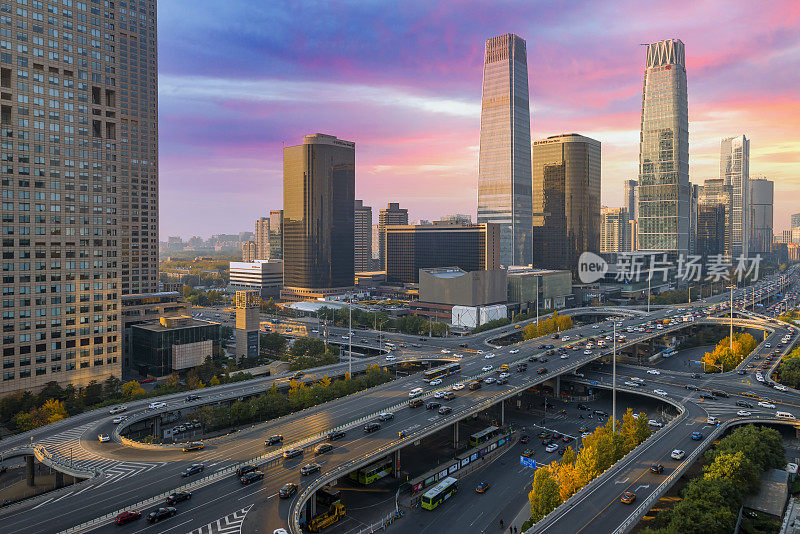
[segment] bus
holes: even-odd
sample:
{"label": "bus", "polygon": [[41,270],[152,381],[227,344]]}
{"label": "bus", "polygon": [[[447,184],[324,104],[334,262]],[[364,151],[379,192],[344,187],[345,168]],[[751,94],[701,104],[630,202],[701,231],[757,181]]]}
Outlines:
{"label": "bus", "polygon": [[451,477],[447,477],[425,493],[421,499],[421,507],[428,510],[433,510],[458,491],[458,479]]}
{"label": "bus", "polygon": [[368,485],[392,473],[393,467],[393,461],[391,457],[387,457],[361,468],[349,474],[350,479],[364,485]]}
{"label": "bus", "polygon": [[457,362],[453,362],[424,372],[423,377],[425,381],[429,381],[438,378],[443,378],[443,377],[458,373],[461,371],[461,365]]}
{"label": "bus", "polygon": [[484,443],[487,441],[500,434],[500,429],[495,426],[491,426],[481,431],[472,435],[471,435],[469,440],[470,446],[474,447]]}
{"label": "bus", "polygon": [[384,345],[384,346],[389,349],[393,349],[397,346],[393,343],[389,342],[385,342]]}

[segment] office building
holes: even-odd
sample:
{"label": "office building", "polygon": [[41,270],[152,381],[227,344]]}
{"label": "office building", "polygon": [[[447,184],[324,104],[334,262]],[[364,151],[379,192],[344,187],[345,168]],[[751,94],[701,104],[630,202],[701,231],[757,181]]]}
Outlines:
{"label": "office building", "polygon": [[568,270],[559,270],[537,269],[524,266],[510,266],[507,271],[507,298],[509,307],[515,306],[517,312],[526,313],[535,312],[537,308],[537,300],[539,310],[560,309],[566,306],[566,301],[572,293],[572,273]]}
{"label": "office building", "polygon": [[799,227],[800,227],[800,213],[794,213],[796,214],[791,214],[790,219],[790,228]]}
{"label": "office building", "polygon": [[424,268],[457,267],[467,272],[499,269],[500,241],[500,225],[486,223],[467,225],[399,225],[386,227],[386,239],[387,283],[416,283],[419,279],[419,270]]}
{"label": "office building", "polygon": [[175,372],[184,371],[202,364],[206,358],[213,357],[214,347],[219,345],[221,332],[219,323],[202,320],[183,315],[174,317],[161,317],[158,322],[138,324],[131,327],[131,366],[142,375],[165,376]]}
{"label": "office building", "polygon": [[532,262],[531,219],[532,209],[531,186],[531,149],[529,100],[526,43],[522,38],[513,34],[506,34],[486,40],[483,79],[479,160],[477,223],[495,223],[500,225],[500,261],[503,266],[527,264]]}
{"label": "office building", "polygon": [[623,184],[623,196],[624,208],[627,210],[629,218],[634,220],[637,218],[638,202],[638,182],[635,180],[625,180]]}
{"label": "office building", "polygon": [[748,219],[750,226],[749,250],[751,255],[760,253],[767,254],[772,252],[773,220],[774,190],[774,182],[763,178],[749,180],[749,200],[748,204],[750,211]]}
{"label": "office building", "polygon": [[599,141],[577,134],[564,134],[533,142],[533,172],[534,216],[533,220],[534,250],[533,266],[543,268],[569,270],[577,273],[578,258],[585,251],[599,252],[601,224],[600,203],[601,171],[601,145]]}
{"label": "office building", "polygon": [[725,184],[731,187],[733,206],[731,216],[731,248],[733,256],[747,255],[749,248],[748,242],[750,233],[749,224],[750,211],[748,206],[749,196],[749,163],[750,141],[742,135],[737,137],[723,138],[720,144],[720,170],[719,177],[724,180]]}
{"label": "office building", "polygon": [[288,296],[304,297],[305,290],[350,287],[354,286],[354,229],[355,143],[339,139],[334,136],[317,133],[304,137],[303,144],[284,148],[283,256],[284,266],[284,290]]}
{"label": "office building", "polygon": [[372,262],[373,268],[378,267],[380,263],[380,259],[379,244],[380,238],[379,223],[374,223],[371,229],[372,233],[371,241],[372,239]]}
{"label": "office building", "polygon": [[372,225],[372,208],[368,206],[364,206],[362,200],[355,200],[354,213],[354,268],[355,272],[363,272],[372,270],[372,237],[371,233]]}
{"label": "office building", "polygon": [[255,220],[255,227],[254,238],[256,249],[254,259],[266,260],[270,259],[270,244],[269,240],[270,236],[270,219],[267,217],[261,217]]}
{"label": "office building", "polygon": [[[704,183],[701,197],[699,200],[699,205],[722,205],[724,212],[724,221],[722,253],[728,256],[732,256],[731,239],[731,219],[733,211],[732,190],[731,186],[725,184],[723,179],[707,179]],[[698,253],[701,253],[699,245],[698,246]],[[698,220],[698,234],[700,232]]]}
{"label": "office building", "polygon": [[696,254],[697,221],[698,213],[699,196],[704,187],[689,183],[689,190],[690,195],[689,206],[689,250],[690,254]]}
{"label": "office building", "polygon": [[470,214],[452,214],[443,216],[439,221],[434,221],[434,224],[441,223],[449,224],[453,223],[460,224],[472,224],[472,220]]}
{"label": "office building", "polygon": [[730,234],[726,230],[726,208],[725,204],[719,203],[700,203],[698,206],[698,212],[696,246],[696,254],[705,256],[709,256],[721,254],[726,254],[726,236]]}
{"label": "office building", "polygon": [[791,229],[787,230],[780,231],[780,234],[774,234],[774,244],[787,244],[791,242],[791,237],[792,233]]}
{"label": "office building", "polygon": [[257,290],[262,298],[277,297],[283,284],[283,260],[256,260],[251,262],[229,262],[229,288],[236,291],[245,290]]}
{"label": "office building", "polygon": [[269,259],[280,260],[283,258],[283,210],[271,210],[269,218]]}
{"label": "office building", "polygon": [[467,272],[457,267],[443,267],[439,268],[419,269],[419,300],[410,306],[413,313],[444,319],[456,326],[474,327],[494,318],[506,318],[506,269]]}
{"label": "office building", "polygon": [[242,254],[242,262],[252,262],[256,260],[257,254],[257,244],[253,241],[247,241],[241,244]]}
{"label": "office building", "polygon": [[155,321],[164,316],[186,315],[190,313],[191,304],[183,300],[179,283],[175,290],[166,289],[160,292],[154,293],[122,295],[121,302],[123,329],[123,347],[122,352],[123,366],[131,366],[130,356],[131,352],[131,328],[135,325]]}
{"label": "office building", "polygon": [[630,227],[628,214],[626,208],[615,208],[601,207],[601,223],[600,252],[625,252],[630,250]]}
{"label": "office building", "polygon": [[49,382],[79,386],[121,375],[121,295],[157,291],[158,279],[158,155],[156,1],[148,0],[129,10],[113,3],[98,8],[94,3],[18,2],[3,4],[0,80],[2,137],[3,236],[3,379],[0,385],[0,396],[22,391],[36,392]]}
{"label": "office building", "polygon": [[671,39],[647,45],[646,66],[644,77],[641,120],[637,226],[637,249],[643,251],[663,251],[674,254],[688,253],[689,242],[688,113],[684,44],[681,40]]}
{"label": "office building", "polygon": [[386,227],[390,225],[408,225],[408,210],[399,208],[399,203],[389,203],[386,209],[381,209],[379,213],[378,231],[379,235],[379,270],[386,270]]}
{"label": "office building", "polygon": [[235,292],[234,302],[235,312],[235,328],[234,332],[235,342],[235,356],[238,361],[244,358],[257,358],[259,354],[260,343],[259,336],[260,319],[259,308],[261,299],[259,290],[244,290]]}

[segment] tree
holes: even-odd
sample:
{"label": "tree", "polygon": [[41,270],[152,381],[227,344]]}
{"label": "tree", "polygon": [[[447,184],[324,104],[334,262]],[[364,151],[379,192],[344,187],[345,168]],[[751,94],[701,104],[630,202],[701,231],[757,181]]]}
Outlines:
{"label": "tree", "polygon": [[329,387],[331,383],[331,379],[326,375],[325,375],[318,381],[318,385],[323,388],[325,388]]}
{"label": "tree", "polygon": [[760,427],[750,424],[735,429],[718,443],[716,447],[706,452],[706,460],[710,463],[714,461],[717,455],[728,453],[743,452],[744,456],[754,463],[759,473],[767,469],[784,467],[786,463],[784,450],[780,434],[777,430],[765,427]]}
{"label": "tree", "polygon": [[323,340],[316,338],[302,337],[295,340],[290,350],[290,354],[294,357],[305,356],[318,356],[324,354],[325,350],[325,345]]}
{"label": "tree", "polygon": [[220,385],[220,380],[216,377],[218,376],[214,375],[209,382],[209,386],[211,387]]}
{"label": "tree", "polygon": [[147,393],[138,381],[133,380],[128,382],[124,383],[121,388],[123,398],[128,399],[132,399],[141,396],[143,396]]}
{"label": "tree", "polygon": [[529,494],[529,501],[531,505],[531,521],[537,522],[560,504],[560,498],[558,484],[552,477],[549,467],[540,467],[535,473],[532,485],[532,490]]}
{"label": "tree", "polygon": [[755,464],[745,457],[743,452],[740,450],[734,453],[728,452],[717,454],[712,464],[703,467],[705,480],[718,480],[727,481],[733,487],[745,494],[751,494],[757,492],[760,482],[759,470]]}

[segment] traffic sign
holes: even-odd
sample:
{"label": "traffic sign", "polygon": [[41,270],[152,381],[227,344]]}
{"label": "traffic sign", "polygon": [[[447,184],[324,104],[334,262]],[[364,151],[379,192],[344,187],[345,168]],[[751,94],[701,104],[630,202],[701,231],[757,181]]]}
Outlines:
{"label": "traffic sign", "polygon": [[533,458],[529,458],[524,456],[520,456],[520,463],[521,465],[534,469],[537,469],[536,462]]}
{"label": "traffic sign", "polygon": [[598,384],[598,382],[594,380],[592,381],[590,381],[590,385],[595,386],[599,385]]}

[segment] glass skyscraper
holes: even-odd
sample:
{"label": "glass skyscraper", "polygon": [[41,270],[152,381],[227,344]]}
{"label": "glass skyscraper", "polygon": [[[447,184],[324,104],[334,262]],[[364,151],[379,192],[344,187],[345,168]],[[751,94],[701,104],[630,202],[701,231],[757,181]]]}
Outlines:
{"label": "glass skyscraper", "polygon": [[479,166],[477,223],[498,223],[500,227],[500,259],[502,266],[532,264],[532,204],[530,119],[526,45],[523,39],[514,34],[506,34],[486,40],[483,79]]}
{"label": "glass skyscraper", "polygon": [[671,39],[647,45],[646,66],[644,77],[640,140],[639,191],[637,230],[638,234],[637,245],[639,250],[662,251],[670,253],[688,253],[689,243],[688,118],[687,87],[684,44],[679,40]]}
{"label": "glass skyscraper", "polygon": [[749,154],[750,142],[743,134],[742,136],[723,138],[720,145],[720,170],[719,177],[724,180],[725,185],[731,186],[733,203],[731,217],[731,244],[732,254],[737,257],[742,254],[747,254],[749,249],[749,237],[750,233],[749,222]]}

